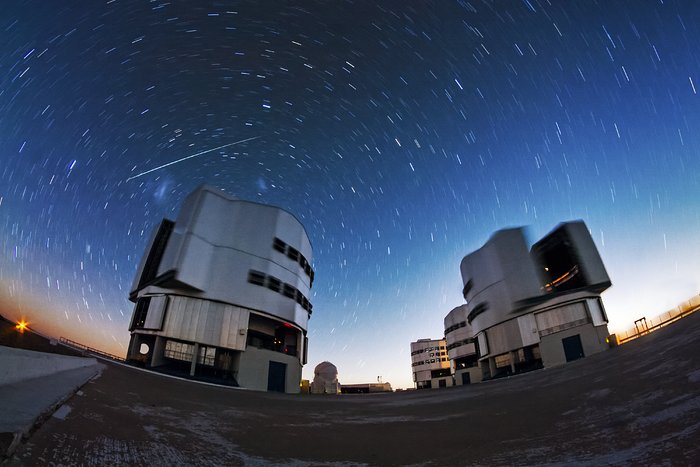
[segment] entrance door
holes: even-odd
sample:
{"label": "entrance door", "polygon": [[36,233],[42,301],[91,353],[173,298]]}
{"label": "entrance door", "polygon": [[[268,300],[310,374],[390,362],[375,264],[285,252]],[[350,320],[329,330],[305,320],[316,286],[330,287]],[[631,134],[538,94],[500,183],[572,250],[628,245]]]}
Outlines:
{"label": "entrance door", "polygon": [[568,362],[582,358],[585,356],[583,350],[580,335],[576,335],[572,336],[562,339],[562,342],[565,354],[566,361]]}
{"label": "entrance door", "polygon": [[285,392],[286,370],[287,365],[283,363],[271,361],[269,362],[268,381],[268,391]]}
{"label": "entrance door", "polygon": [[470,374],[469,372],[465,372],[461,374],[462,381],[462,385],[465,385],[470,384]]}

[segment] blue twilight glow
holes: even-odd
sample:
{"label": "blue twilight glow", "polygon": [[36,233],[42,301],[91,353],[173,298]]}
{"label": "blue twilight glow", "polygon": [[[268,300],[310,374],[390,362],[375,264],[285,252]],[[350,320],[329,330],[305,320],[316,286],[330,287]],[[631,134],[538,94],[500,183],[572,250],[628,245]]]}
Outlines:
{"label": "blue twilight glow", "polygon": [[614,285],[603,297],[614,330],[627,327],[635,318],[657,314],[700,291],[700,39],[700,11],[696,1],[548,1],[320,2],[186,2],[177,4],[129,0],[93,1],[6,1],[2,5],[0,62],[0,312],[12,318],[26,317],[32,326],[124,355],[132,306],[126,297],[149,235],[163,216],[173,217],[186,193],[205,181],[239,197],[276,205],[292,212],[305,224],[314,248],[315,281],[307,378],[317,363],[326,359],[337,365],[341,382],[389,381],[397,387],[411,386],[409,341],[442,335],[444,315],[462,302],[459,264],[461,257],[482,245],[496,228],[530,224],[532,238],[539,238],[561,221],[582,218],[590,228]]}

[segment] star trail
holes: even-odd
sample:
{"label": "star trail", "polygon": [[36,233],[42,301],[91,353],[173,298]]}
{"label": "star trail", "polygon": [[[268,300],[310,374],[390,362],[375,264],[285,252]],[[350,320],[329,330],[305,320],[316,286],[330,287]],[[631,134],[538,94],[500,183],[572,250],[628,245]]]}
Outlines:
{"label": "star trail", "polygon": [[174,217],[184,196],[203,182],[215,185],[237,197],[279,206],[295,214],[306,227],[314,247],[314,313],[309,326],[310,347],[306,378],[321,360],[336,364],[341,382],[389,381],[396,387],[411,386],[409,341],[442,335],[444,315],[462,302],[459,262],[499,228],[527,225],[534,240],[563,220],[584,219],[591,231],[614,286],[603,295],[613,333],[640,317],[657,315],[700,291],[700,99],[695,88],[700,79],[700,5],[692,1],[562,1],[288,2],[28,1],[9,0],[0,16],[0,254],[0,304],[5,317],[26,319],[37,329],[124,355],[132,304],[126,299],[150,234],[163,217]]}

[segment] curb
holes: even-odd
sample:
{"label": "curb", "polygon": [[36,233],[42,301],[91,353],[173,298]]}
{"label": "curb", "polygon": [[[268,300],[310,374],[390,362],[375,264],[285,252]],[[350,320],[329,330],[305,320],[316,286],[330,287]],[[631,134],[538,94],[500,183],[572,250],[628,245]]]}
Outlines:
{"label": "curb", "polygon": [[5,450],[0,442],[0,465],[6,465],[21,444],[23,440],[27,440],[30,436],[64,404],[76,394],[80,389],[93,380],[101,376],[104,365],[97,363],[96,366],[97,372],[83,382],[79,384],[56,402],[49,406],[36,417],[28,428],[19,431],[0,433],[0,436],[4,436],[9,435],[13,437],[12,441]]}

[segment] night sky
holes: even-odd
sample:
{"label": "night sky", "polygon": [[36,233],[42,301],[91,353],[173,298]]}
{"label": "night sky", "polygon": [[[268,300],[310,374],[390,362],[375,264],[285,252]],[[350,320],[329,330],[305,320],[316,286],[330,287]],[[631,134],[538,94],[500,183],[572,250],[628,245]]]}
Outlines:
{"label": "night sky", "polygon": [[[132,305],[126,298],[151,232],[163,217],[174,218],[184,196],[205,181],[241,198],[279,206],[295,214],[307,228],[314,250],[313,315],[309,325],[310,352],[305,377],[324,359],[338,365],[341,382],[389,381],[396,387],[412,386],[409,343],[421,337],[442,337],[444,315],[462,302],[459,262],[499,228],[527,225],[533,242],[564,220],[583,219],[590,228],[614,286],[603,295],[613,331],[627,328],[638,317],[656,315],[700,292],[700,3],[693,1],[524,1],[346,2],[293,2],[8,1],[0,14],[0,312],[11,318],[26,317],[37,329],[125,355]],[[127,181],[154,167],[246,138],[256,139],[197,156]]]}

